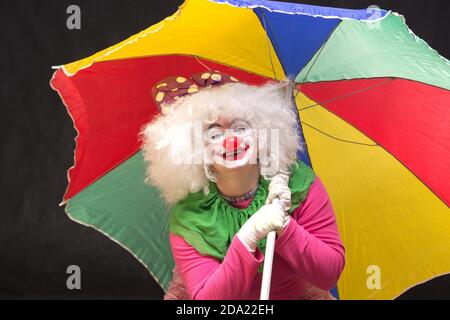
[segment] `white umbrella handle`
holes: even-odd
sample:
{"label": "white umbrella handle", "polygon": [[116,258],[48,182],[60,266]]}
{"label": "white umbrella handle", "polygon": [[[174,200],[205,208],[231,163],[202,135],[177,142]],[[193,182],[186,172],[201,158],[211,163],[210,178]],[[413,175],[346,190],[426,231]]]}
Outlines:
{"label": "white umbrella handle", "polygon": [[[267,238],[265,252],[262,281],[260,296],[260,300],[269,300],[271,280],[272,269],[273,263],[273,259],[275,246],[276,232],[272,231],[268,233]],[[277,197],[271,202],[274,203],[278,202]]]}
{"label": "white umbrella handle", "polygon": [[260,300],[269,300],[270,288],[271,281],[272,267],[274,252],[276,234],[275,230],[268,233],[266,245],[263,272],[262,283],[261,287]]}

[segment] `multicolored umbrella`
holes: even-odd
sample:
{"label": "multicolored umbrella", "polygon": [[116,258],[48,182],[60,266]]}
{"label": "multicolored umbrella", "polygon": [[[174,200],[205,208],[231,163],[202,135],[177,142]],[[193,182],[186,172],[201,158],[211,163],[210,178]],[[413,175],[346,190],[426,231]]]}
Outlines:
{"label": "multicolored umbrella", "polygon": [[73,119],[77,132],[74,165],[68,172],[69,183],[62,204],[71,219],[100,231],[132,253],[165,289],[170,280],[173,265],[167,234],[168,207],[162,202],[156,189],[144,184],[144,164],[139,148],[138,131],[159,112],[151,99],[151,87],[161,79],[176,74],[188,75],[210,69],[222,71],[250,84],[259,84],[271,79],[295,78],[297,85],[295,97],[301,131],[308,151],[299,155],[321,178],[328,191],[336,213],[340,232],[346,248],[346,267],[338,284],[340,299],[392,299],[417,284],[450,272],[450,168],[450,63],[410,31],[401,15],[383,10],[350,10],[265,1],[233,0],[187,0],[173,15],[120,43],[79,61],[62,66],[54,74],[50,84],[59,93]]}

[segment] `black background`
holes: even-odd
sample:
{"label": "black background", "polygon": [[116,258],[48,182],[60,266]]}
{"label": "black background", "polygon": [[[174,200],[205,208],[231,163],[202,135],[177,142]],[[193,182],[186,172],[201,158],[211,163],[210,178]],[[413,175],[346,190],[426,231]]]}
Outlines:
{"label": "black background", "polygon": [[[123,249],[96,231],[71,222],[59,205],[67,184],[66,171],[73,163],[74,138],[76,134],[70,118],[56,93],[49,86],[53,65],[61,65],[87,56],[123,40],[174,13],[182,1],[114,0],[68,1],[64,0],[46,1],[0,1],[1,29],[1,92],[0,141],[1,145],[0,170],[0,297],[53,298],[135,298],[162,299],[163,292],[142,265]],[[445,57],[450,58],[449,34],[450,30],[450,2],[446,0],[413,1],[409,0],[383,1],[318,1],[302,1],[302,3],[359,9],[374,5],[402,13],[411,29]],[[409,290],[400,298],[450,298],[450,276],[444,276]],[[73,264],[80,265],[82,272],[82,290],[71,290],[66,289],[66,267]],[[66,25],[66,7],[76,3],[81,9],[81,30],[67,30]]]}

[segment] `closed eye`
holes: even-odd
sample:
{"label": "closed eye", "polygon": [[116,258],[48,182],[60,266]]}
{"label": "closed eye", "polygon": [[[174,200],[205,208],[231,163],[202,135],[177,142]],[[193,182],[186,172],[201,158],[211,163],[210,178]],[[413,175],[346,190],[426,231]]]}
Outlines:
{"label": "closed eye", "polygon": [[247,131],[248,128],[242,127],[238,127],[234,129],[233,128],[234,133],[239,134],[241,134]]}

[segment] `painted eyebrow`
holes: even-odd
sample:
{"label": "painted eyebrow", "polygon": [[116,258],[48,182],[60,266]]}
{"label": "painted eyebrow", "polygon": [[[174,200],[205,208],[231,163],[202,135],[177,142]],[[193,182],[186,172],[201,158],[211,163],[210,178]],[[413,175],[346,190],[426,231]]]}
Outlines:
{"label": "painted eyebrow", "polygon": [[230,127],[236,124],[237,123],[241,124],[241,123],[249,125],[250,124],[246,121],[241,119],[235,119],[232,123],[231,121]]}
{"label": "painted eyebrow", "polygon": [[212,123],[214,124],[209,125],[208,130],[211,129],[215,127],[223,127],[217,123]]}
{"label": "painted eyebrow", "polygon": [[[235,123],[239,121],[239,122],[243,122],[247,124],[248,124],[245,120],[239,119],[232,119],[234,120],[230,121],[230,126],[231,126]],[[217,123],[214,123],[208,126],[208,130],[215,127],[222,127],[221,125]]]}

